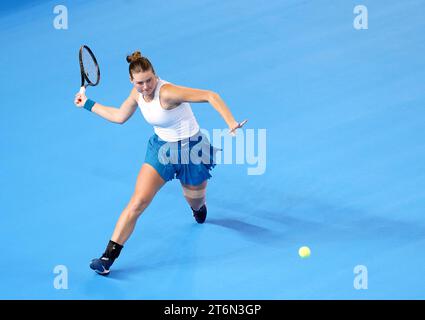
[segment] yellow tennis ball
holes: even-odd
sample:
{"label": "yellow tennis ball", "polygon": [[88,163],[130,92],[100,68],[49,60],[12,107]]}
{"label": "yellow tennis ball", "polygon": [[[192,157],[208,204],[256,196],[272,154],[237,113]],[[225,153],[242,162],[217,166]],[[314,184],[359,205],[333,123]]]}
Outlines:
{"label": "yellow tennis ball", "polygon": [[298,254],[299,252],[300,257],[305,258],[309,257],[311,253],[310,249],[308,248],[310,247],[304,246],[300,248],[299,249]]}

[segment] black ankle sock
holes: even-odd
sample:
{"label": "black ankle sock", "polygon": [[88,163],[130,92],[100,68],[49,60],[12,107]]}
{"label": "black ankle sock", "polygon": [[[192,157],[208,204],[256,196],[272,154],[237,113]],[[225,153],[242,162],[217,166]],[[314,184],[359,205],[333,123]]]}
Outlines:
{"label": "black ankle sock", "polygon": [[114,260],[118,257],[123,247],[123,246],[111,240],[110,240],[104,253],[103,256],[108,258]]}

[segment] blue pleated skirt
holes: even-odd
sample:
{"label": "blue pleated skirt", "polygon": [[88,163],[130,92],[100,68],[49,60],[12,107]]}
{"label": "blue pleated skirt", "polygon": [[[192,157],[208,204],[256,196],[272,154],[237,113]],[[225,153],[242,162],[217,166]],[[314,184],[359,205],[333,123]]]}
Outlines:
{"label": "blue pleated skirt", "polygon": [[209,141],[206,135],[200,131],[192,137],[176,142],[168,142],[161,139],[155,133],[149,140],[145,158],[145,162],[151,165],[165,181],[169,181],[175,178],[180,180],[184,184],[196,186],[213,176],[209,173],[216,164],[216,152],[222,150],[212,146]]}

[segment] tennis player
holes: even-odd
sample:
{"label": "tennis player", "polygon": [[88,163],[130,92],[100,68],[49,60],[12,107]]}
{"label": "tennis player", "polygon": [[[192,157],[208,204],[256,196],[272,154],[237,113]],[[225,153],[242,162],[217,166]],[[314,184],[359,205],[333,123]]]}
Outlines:
{"label": "tennis player", "polygon": [[165,183],[175,178],[179,179],[182,186],[184,196],[192,210],[196,223],[204,223],[207,215],[206,198],[207,181],[211,176],[210,171],[215,165],[215,153],[217,149],[212,146],[206,136],[202,133],[189,103],[204,102],[209,102],[223,118],[229,128],[229,134],[235,134],[235,130],[242,127],[246,120],[240,123],[235,120],[231,112],[219,95],[213,91],[190,88],[175,85],[159,78],[156,74],[150,61],[138,51],[126,57],[129,67],[130,80],[134,87],[127,98],[119,108],[105,106],[86,97],[85,93],[77,93],[74,102],[77,107],[82,107],[114,123],[123,124],[132,116],[138,106],[146,121],[154,127],[154,135],[149,138],[145,159],[138,175],[134,191],[130,200],[118,219],[111,238],[104,252],[99,259],[93,259],[90,264],[91,269],[102,275],[109,274],[111,265],[118,257],[125,243],[133,231],[137,221],[141,214],[148,206],[156,194]]}

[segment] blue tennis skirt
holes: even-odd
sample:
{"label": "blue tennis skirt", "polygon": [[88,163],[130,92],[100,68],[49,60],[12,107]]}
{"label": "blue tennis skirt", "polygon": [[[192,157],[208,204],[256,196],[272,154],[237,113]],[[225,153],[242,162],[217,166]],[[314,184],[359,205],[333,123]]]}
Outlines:
{"label": "blue tennis skirt", "polygon": [[175,178],[179,179],[183,184],[192,185],[198,185],[212,177],[210,172],[216,164],[216,152],[222,150],[212,146],[209,141],[206,135],[200,131],[190,138],[174,142],[168,142],[163,140],[155,133],[149,140],[145,158],[145,162],[151,165],[165,181],[169,181]]}

